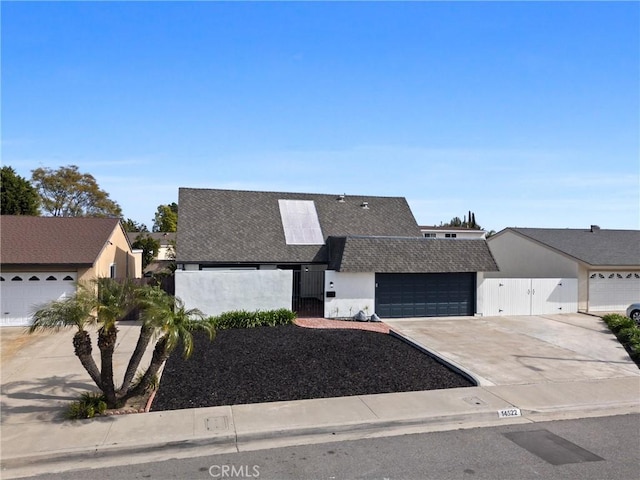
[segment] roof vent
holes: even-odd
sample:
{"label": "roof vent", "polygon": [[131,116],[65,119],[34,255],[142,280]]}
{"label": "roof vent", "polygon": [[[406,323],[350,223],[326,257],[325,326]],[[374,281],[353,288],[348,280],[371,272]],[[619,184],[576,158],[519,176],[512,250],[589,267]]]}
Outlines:
{"label": "roof vent", "polygon": [[596,232],[600,230],[600,227],[597,225],[591,225],[590,230],[592,232]]}
{"label": "roof vent", "polygon": [[339,196],[336,200],[340,203],[345,203],[345,194],[343,194]]}
{"label": "roof vent", "polygon": [[364,209],[369,209],[369,207],[368,202],[364,201],[363,201],[360,206]]}

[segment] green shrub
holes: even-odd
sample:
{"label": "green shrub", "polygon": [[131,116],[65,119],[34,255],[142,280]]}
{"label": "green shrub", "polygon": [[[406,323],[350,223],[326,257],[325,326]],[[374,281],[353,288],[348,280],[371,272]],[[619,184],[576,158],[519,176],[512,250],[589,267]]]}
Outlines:
{"label": "green shrub", "polygon": [[634,321],[628,317],[622,315],[616,314],[609,314],[604,316],[603,315],[603,319],[608,326],[612,332],[616,333],[621,330],[627,328],[636,326]]}
{"label": "green shrub", "polygon": [[68,419],[81,419],[92,418],[97,414],[103,414],[107,408],[107,404],[104,395],[100,393],[86,392],[81,395],[79,400],[74,402],[68,406],[65,416]]}
{"label": "green shrub", "polygon": [[628,343],[632,344],[636,343],[640,343],[640,330],[637,326],[633,325],[633,326],[620,329],[617,334],[617,338],[623,343]]}
{"label": "green shrub", "polygon": [[609,314],[602,317],[610,329],[614,334],[627,351],[636,364],[640,367],[640,327],[630,318],[617,314]]}
{"label": "green shrub", "polygon": [[251,312],[242,310],[225,312],[215,317],[211,317],[207,320],[212,323],[216,329],[223,330],[233,328],[251,328],[263,326],[273,326],[291,324],[296,317],[295,313],[287,309],[277,309],[279,310],[259,311]]}

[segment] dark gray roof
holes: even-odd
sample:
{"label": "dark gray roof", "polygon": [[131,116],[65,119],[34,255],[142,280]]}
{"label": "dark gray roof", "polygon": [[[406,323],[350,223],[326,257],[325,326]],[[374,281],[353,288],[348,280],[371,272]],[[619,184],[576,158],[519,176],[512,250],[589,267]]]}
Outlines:
{"label": "dark gray roof", "polygon": [[[286,245],[278,200],[313,200],[324,239],[332,236],[365,235],[394,236],[420,236],[420,230],[404,197],[346,196],[343,202],[338,201],[339,195],[267,192],[180,188],[179,193],[179,204],[177,262],[212,263],[307,263],[328,261],[327,248],[321,245]],[[368,202],[368,209],[362,208],[362,202]]]}
{"label": "dark gray roof", "polygon": [[460,272],[498,271],[498,267],[485,241],[481,240],[445,239],[431,239],[408,237],[339,237],[330,239],[330,260],[329,269],[344,272],[408,273],[437,273]]}
{"label": "dark gray roof", "polygon": [[593,266],[640,266],[640,230],[618,230],[596,229],[564,229],[525,228],[509,228],[509,229],[555,250],[568,255],[580,261]]}

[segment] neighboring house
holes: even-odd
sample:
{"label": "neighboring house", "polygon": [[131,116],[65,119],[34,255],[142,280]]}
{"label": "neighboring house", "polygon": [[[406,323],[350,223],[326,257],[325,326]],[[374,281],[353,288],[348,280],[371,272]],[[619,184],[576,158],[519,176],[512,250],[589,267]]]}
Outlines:
{"label": "neighboring house", "polygon": [[178,221],[176,293],[190,308],[197,307],[210,316],[234,309],[292,308],[302,315],[333,317],[351,317],[362,309],[368,316],[375,312],[381,317],[406,317],[474,315],[476,307],[476,290],[478,273],[498,270],[485,241],[467,240],[452,241],[424,239],[406,200],[400,197],[385,197],[242,191],[181,188],[179,192],[180,215]]}
{"label": "neighboring house", "polygon": [[430,226],[419,226],[421,233],[424,238],[434,238],[441,239],[439,238],[452,239],[485,239],[487,232],[484,230],[461,227]]}
{"label": "neighboring house", "polygon": [[535,279],[545,278],[574,279],[577,283],[577,310],[597,312],[624,310],[630,303],[640,301],[640,230],[608,230],[593,226],[587,229],[506,228],[488,239],[488,245],[500,269],[500,274],[487,273],[486,277],[496,277],[520,279],[526,278]]}
{"label": "neighboring house", "polygon": [[150,237],[159,242],[159,248],[157,256],[153,260],[144,270],[145,275],[162,271],[175,261],[175,256],[176,232],[128,232],[127,235],[130,243],[134,244],[137,238],[141,235]]}
{"label": "neighboring house", "polygon": [[0,294],[1,300],[0,325],[28,325],[32,314],[37,307],[50,301],[60,299],[75,292],[77,282],[99,277],[124,278],[139,278],[141,274],[141,251],[133,251],[118,218],[61,217],[10,216],[0,216]]}

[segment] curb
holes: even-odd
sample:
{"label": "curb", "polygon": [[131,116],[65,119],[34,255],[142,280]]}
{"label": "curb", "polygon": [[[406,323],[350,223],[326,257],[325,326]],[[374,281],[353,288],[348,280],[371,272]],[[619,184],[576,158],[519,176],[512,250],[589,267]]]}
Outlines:
{"label": "curb", "polygon": [[17,478],[54,472],[57,467],[69,462],[88,462],[86,468],[99,468],[100,460],[108,461],[124,455],[131,459],[131,463],[142,463],[148,460],[143,456],[162,453],[186,457],[212,454],[210,450],[202,451],[204,447],[221,447],[233,452],[297,445],[304,439],[305,443],[323,443],[370,438],[380,436],[390,436],[438,431],[532,423],[547,421],[640,413],[640,403],[623,402],[603,405],[585,405],[547,408],[534,410],[522,409],[522,417],[498,418],[496,410],[487,409],[466,413],[425,416],[387,420],[375,420],[317,426],[296,426],[275,430],[238,432],[236,426],[222,434],[153,442],[142,444],[114,444],[95,446],[83,449],[64,450],[2,459],[0,472],[3,478]]}
{"label": "curb", "polygon": [[15,457],[2,460],[1,467],[3,477],[10,472],[6,469],[18,468],[28,465],[38,464],[38,467],[72,461],[92,459],[116,457],[124,455],[131,456],[167,449],[176,450],[183,450],[187,448],[223,444],[236,445],[235,432],[214,437],[197,438],[182,440],[170,440],[165,442],[151,443],[140,445],[123,444],[96,446],[85,449],[62,450],[53,452]]}
{"label": "curb", "polygon": [[405,429],[426,429],[446,425],[454,425],[453,429],[458,429],[472,421],[471,427],[496,423],[502,425],[528,422],[525,418],[498,419],[495,410],[462,414],[429,416],[394,420],[372,420],[360,422],[326,425],[314,427],[294,427],[275,430],[238,433],[235,428],[227,433],[213,436],[164,441],[139,445],[123,444],[102,445],[84,449],[66,450],[1,459],[2,477],[11,478],[11,470],[35,465],[44,471],[48,465],[84,460],[107,459],[125,455],[131,458],[145,453],[177,452],[209,446],[226,446],[238,452],[240,446],[245,446],[260,442],[277,441],[284,443],[295,444],[296,439],[317,437],[321,442],[344,439],[340,437],[351,435],[357,438],[365,438],[379,434],[389,435]]}
{"label": "curb", "polygon": [[359,438],[367,438],[378,432],[383,432],[387,435],[396,430],[419,427],[426,428],[453,424],[458,426],[452,429],[464,428],[464,425],[473,422],[473,426],[489,423],[493,421],[501,425],[509,423],[521,423],[530,422],[523,418],[499,419],[495,410],[462,414],[445,415],[389,420],[375,420],[345,424],[327,425],[319,427],[296,427],[275,431],[237,433],[237,445],[270,440],[279,440],[294,439],[300,437],[324,436],[328,437],[352,434],[362,434]]}

